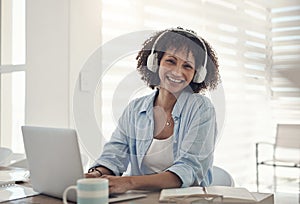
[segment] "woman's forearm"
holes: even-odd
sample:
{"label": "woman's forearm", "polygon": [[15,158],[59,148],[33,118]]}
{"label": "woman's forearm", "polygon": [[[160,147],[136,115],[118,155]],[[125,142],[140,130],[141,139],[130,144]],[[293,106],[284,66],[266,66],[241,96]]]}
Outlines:
{"label": "woman's forearm", "polygon": [[166,188],[173,188],[180,187],[182,184],[182,182],[180,178],[175,174],[171,172],[167,171],[168,172],[164,172],[157,174],[148,175],[142,176],[131,176],[131,179],[132,189],[147,190],[154,190]]}
{"label": "woman's forearm", "polygon": [[181,187],[182,183],[181,179],[175,174],[169,171],[156,174],[137,176],[112,176],[113,173],[105,167],[101,166],[100,167],[96,167],[98,171],[94,170],[96,171],[84,174],[86,178],[93,178],[98,177],[105,178],[109,180],[109,193],[123,193],[129,190],[158,190],[166,188],[172,188]]}

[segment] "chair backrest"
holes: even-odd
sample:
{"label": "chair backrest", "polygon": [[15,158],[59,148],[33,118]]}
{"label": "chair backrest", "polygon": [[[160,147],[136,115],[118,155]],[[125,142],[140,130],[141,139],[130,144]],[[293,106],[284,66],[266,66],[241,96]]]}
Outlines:
{"label": "chair backrest", "polygon": [[5,166],[9,165],[10,159],[13,153],[11,149],[4,147],[0,147],[0,166]]}
{"label": "chair backrest", "polygon": [[275,143],[275,147],[292,148],[296,149],[300,149],[300,124],[278,124],[277,126],[276,139]]}
{"label": "chair backrest", "polygon": [[232,177],[229,172],[228,172],[222,168],[215,166],[213,166],[212,172],[212,176],[213,180],[211,186],[229,186],[233,187],[234,185],[234,181]]}

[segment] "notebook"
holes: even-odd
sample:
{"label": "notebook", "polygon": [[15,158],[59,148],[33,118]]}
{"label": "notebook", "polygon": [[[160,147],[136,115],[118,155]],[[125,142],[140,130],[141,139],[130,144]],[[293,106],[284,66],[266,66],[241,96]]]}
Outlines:
{"label": "notebook", "polygon": [[[77,179],[83,178],[84,174],[76,131],[72,129],[26,126],[22,126],[22,130],[26,157],[27,157],[30,174],[30,181],[34,190],[41,193],[59,198],[62,198],[63,191],[70,185],[76,185]],[[110,203],[119,201],[145,197],[147,194],[129,193],[121,194],[109,199]],[[76,193],[71,191],[68,196],[68,200],[76,202]]]}

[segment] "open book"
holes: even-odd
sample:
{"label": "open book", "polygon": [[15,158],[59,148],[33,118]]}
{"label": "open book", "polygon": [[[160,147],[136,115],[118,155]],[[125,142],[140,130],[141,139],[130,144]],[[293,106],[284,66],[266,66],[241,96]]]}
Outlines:
{"label": "open book", "polygon": [[162,202],[167,202],[173,199],[174,198],[180,198],[192,196],[194,197],[198,195],[199,195],[199,197],[206,194],[213,195],[219,195],[223,196],[223,202],[226,203],[257,203],[256,199],[246,188],[240,187],[217,186],[214,186],[206,187],[206,192],[205,192],[203,187],[197,186],[192,187],[182,188],[164,189],[161,191],[159,201]]}

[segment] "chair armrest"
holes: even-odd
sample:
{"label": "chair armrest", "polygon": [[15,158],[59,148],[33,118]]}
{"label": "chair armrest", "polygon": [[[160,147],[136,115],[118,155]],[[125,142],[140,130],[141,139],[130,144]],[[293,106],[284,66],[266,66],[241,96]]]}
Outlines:
{"label": "chair armrest", "polygon": [[[259,148],[259,145],[268,145],[273,147],[274,148],[275,147],[275,144],[274,143],[266,142],[256,142],[255,145],[256,161],[257,165],[259,161],[259,150],[258,152]],[[273,151],[275,150],[273,148]],[[273,153],[274,155],[274,151]]]}
{"label": "chair armrest", "polygon": [[260,145],[270,145],[274,146],[275,144],[274,143],[266,142],[256,142],[255,145],[256,143],[256,148]]}

